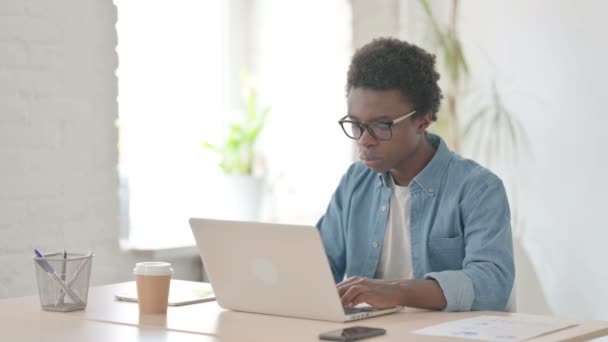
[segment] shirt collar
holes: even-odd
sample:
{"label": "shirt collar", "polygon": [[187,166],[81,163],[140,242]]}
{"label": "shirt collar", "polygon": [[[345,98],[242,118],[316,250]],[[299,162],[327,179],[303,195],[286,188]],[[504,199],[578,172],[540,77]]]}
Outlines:
{"label": "shirt collar", "polygon": [[[435,154],[429,163],[414,178],[410,184],[415,183],[419,185],[426,193],[432,196],[437,193],[441,184],[442,177],[452,157],[452,153],[447,146],[443,139],[437,135],[431,133],[427,133],[428,140],[436,150]],[[390,186],[390,175],[387,171],[386,173],[379,173],[378,175],[383,186],[387,187]]]}

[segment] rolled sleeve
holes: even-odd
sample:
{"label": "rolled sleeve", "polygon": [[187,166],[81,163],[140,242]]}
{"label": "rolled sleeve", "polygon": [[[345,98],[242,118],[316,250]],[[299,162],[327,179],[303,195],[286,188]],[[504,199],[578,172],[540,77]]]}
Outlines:
{"label": "rolled sleeve", "polygon": [[432,272],[425,275],[425,279],[433,279],[437,281],[442,290],[447,303],[444,311],[452,312],[455,311],[470,311],[472,307],[475,296],[474,288],[472,280],[462,271],[451,271]]}
{"label": "rolled sleeve", "polygon": [[482,188],[478,192],[471,194],[468,201],[463,204],[464,228],[464,257],[461,264],[461,269],[432,270],[425,273],[424,278],[436,280],[440,285],[447,303],[445,311],[457,311],[488,310],[497,311],[506,309],[513,284],[515,271],[513,258],[509,208],[505,190],[502,182],[496,179]]}

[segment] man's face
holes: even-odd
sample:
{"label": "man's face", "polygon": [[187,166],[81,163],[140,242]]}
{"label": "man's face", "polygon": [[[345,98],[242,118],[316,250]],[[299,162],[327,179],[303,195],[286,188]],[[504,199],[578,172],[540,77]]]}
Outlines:
{"label": "man's face", "polygon": [[[371,169],[377,172],[384,172],[404,167],[411,156],[416,152],[424,138],[424,130],[428,125],[428,119],[422,118],[416,119],[410,117],[391,126],[392,136],[389,140],[379,140],[373,136],[365,129],[360,139],[357,141],[361,160]],[[378,122],[391,122],[396,119],[415,110],[412,104],[397,90],[378,91],[365,88],[352,88],[348,94],[348,113],[349,119],[366,124]]]}

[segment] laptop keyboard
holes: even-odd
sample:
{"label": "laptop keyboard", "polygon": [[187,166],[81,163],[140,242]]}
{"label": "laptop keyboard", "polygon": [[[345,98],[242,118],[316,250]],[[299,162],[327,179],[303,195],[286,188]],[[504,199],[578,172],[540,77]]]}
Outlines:
{"label": "laptop keyboard", "polygon": [[375,310],[371,307],[355,307],[351,308],[343,308],[346,315],[349,315],[364,312],[374,311]]}

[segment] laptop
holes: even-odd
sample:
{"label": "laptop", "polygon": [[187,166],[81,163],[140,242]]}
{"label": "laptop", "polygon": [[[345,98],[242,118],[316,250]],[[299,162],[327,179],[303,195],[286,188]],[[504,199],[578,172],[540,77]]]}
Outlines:
{"label": "laptop", "polygon": [[376,310],[368,306],[350,309],[346,309],[342,306],[319,233],[315,227],[307,226],[215,220],[191,218],[189,222],[210,281],[213,287],[218,304],[223,308],[231,310],[284,316],[336,322],[346,322],[400,311],[403,307],[398,307]]}

